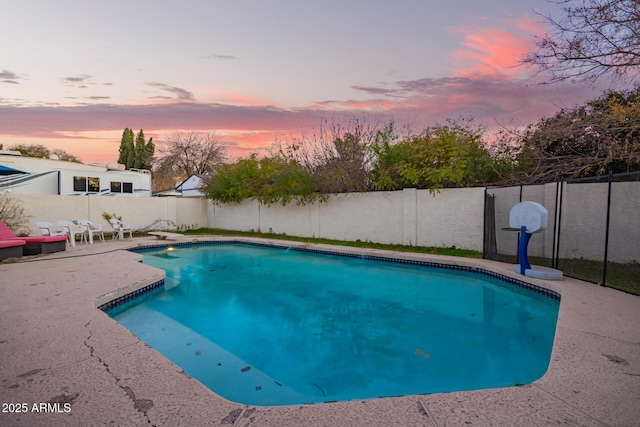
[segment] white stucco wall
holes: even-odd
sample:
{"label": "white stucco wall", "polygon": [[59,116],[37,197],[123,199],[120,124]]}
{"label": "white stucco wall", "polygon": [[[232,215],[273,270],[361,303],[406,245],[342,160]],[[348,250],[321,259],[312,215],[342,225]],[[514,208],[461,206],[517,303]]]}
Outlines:
{"label": "white stucco wall", "polygon": [[266,206],[259,206],[259,227],[262,232],[270,232],[278,234],[283,234],[305,237],[312,237],[319,234],[312,221],[313,213],[318,210],[318,204],[311,204],[303,206],[299,206],[294,203],[284,206],[277,204]]}
{"label": "white stucco wall", "polygon": [[615,209],[611,209],[609,239],[609,251],[608,255],[609,259],[616,260],[620,262],[626,263],[634,261],[640,263],[640,183],[636,182],[618,182],[612,184],[612,189],[611,202]]}
{"label": "white stucco wall", "polygon": [[235,230],[259,230],[263,232],[351,241],[359,240],[381,243],[457,247],[482,251],[484,188],[469,189],[446,189],[433,196],[426,190],[406,189],[402,191],[357,193],[331,195],[328,201],[299,207],[294,203],[283,207],[279,205],[261,206],[254,201],[245,201],[237,204],[210,207],[209,218],[213,218],[212,227]]}
{"label": "white stucco wall", "polygon": [[601,260],[604,256],[604,247],[606,227],[606,212],[608,183],[592,183],[590,184],[566,184],[564,188],[561,224],[559,252],[561,258],[583,258],[591,260]]}
{"label": "white stucco wall", "polygon": [[223,229],[243,231],[260,230],[259,216],[260,204],[254,200],[244,200],[239,203],[233,203],[218,205],[213,205],[214,213],[214,221],[209,227]]}
{"label": "white stucco wall", "polygon": [[196,198],[181,198],[169,197],[167,201],[167,217],[171,217],[171,212],[174,212],[175,218],[173,220],[178,230],[187,229],[193,229],[208,226],[207,214],[208,204],[206,199]]}
{"label": "white stucco wall", "polygon": [[402,191],[388,192],[353,193],[332,195],[327,202],[319,204],[319,235],[324,238],[351,241],[361,240],[382,243],[401,243],[403,230],[402,215],[403,204]]}
{"label": "white stucco wall", "polygon": [[417,196],[417,246],[453,247],[482,251],[483,247],[484,212],[484,188],[462,188],[460,189],[445,189],[435,194],[430,194],[428,190],[419,190]]}
{"label": "white stucco wall", "polygon": [[46,221],[56,225],[58,220],[64,220],[87,219],[94,221],[90,216],[89,206],[87,202],[84,198],[71,196],[41,195],[23,194],[11,196],[21,201],[28,219],[28,224],[32,235],[40,235],[40,231],[36,226],[36,221]]}
{"label": "white stucco wall", "polygon": [[[157,221],[172,221],[178,229],[204,227],[246,231],[252,230],[297,236],[426,246],[455,247],[481,251],[483,240],[484,188],[444,189],[434,196],[426,190],[406,189],[402,191],[343,194],[331,196],[327,202],[300,206],[294,204],[263,206],[251,199],[237,204],[215,205],[206,199],[173,197],[133,198],[92,196],[11,195],[23,203],[33,234],[39,234],[34,222],[41,220],[55,223],[59,220],[88,219],[101,225],[110,232],[110,226],[102,217],[102,212],[115,213],[135,229],[145,228]],[[595,184],[564,184],[560,239],[560,256],[598,260],[603,259],[606,219],[607,183]],[[640,262],[640,182],[612,183],[612,203],[609,244],[609,260],[617,262]],[[552,254],[556,184],[523,187],[523,200],[532,200],[543,204],[549,210],[549,223],[546,232],[533,235],[529,249],[529,255],[551,258]],[[515,255],[517,251],[517,233],[500,230],[508,225],[509,210],[519,201],[520,187],[487,190],[496,196],[496,233],[498,253]]]}
{"label": "white stucco wall", "polygon": [[56,224],[58,220],[66,220],[87,219],[97,224],[102,224],[104,230],[111,232],[111,226],[102,216],[103,212],[120,216],[124,222],[129,222],[134,230],[148,227],[158,221],[158,228],[171,229],[167,221],[174,223],[177,227],[184,226],[206,227],[208,223],[207,218],[207,201],[203,199],[164,197],[125,197],[79,196],[38,195],[11,195],[22,203],[28,216],[28,224],[33,235],[38,235],[39,231],[36,226],[36,221],[46,221]]}

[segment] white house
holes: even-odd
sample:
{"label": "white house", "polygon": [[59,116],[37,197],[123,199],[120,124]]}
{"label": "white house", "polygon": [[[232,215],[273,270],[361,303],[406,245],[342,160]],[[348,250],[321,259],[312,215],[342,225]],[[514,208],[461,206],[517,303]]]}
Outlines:
{"label": "white house", "polygon": [[197,174],[193,174],[188,178],[176,187],[176,190],[180,192],[183,197],[205,197],[205,194],[200,190],[203,184],[203,180],[205,177],[205,175]]}
{"label": "white house", "polygon": [[90,195],[115,196],[151,196],[151,173],[147,170],[125,170],[125,166],[120,164],[110,164],[105,166],[93,165],[58,160],[53,158],[46,159],[24,156],[17,151],[0,150],[0,189],[16,194]]}

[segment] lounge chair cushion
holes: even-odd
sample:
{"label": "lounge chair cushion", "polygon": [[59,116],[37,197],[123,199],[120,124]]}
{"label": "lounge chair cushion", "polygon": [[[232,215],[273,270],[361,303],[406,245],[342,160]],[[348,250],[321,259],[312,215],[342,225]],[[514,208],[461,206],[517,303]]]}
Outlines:
{"label": "lounge chair cushion", "polygon": [[17,239],[21,239],[26,241],[28,243],[40,243],[59,242],[61,241],[66,242],[66,236],[30,236],[28,237],[16,237]]}
{"label": "lounge chair cushion", "polygon": [[48,253],[62,251],[66,250],[66,236],[40,236],[18,237],[8,228],[4,222],[0,220],[0,239],[5,240],[15,240],[25,242],[23,251],[24,255],[32,255]]}
{"label": "lounge chair cushion", "polygon": [[13,247],[22,246],[26,244],[26,241],[22,239],[9,239],[7,240],[0,240],[0,248],[8,248]]}

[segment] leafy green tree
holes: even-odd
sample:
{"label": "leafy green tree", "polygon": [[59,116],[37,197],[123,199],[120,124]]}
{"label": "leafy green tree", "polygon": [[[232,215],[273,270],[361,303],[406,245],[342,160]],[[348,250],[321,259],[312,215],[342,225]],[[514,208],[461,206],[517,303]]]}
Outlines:
{"label": "leafy green tree", "polygon": [[153,138],[150,138],[148,142],[146,140],[142,128],[136,136],[136,141],[134,149],[133,163],[133,167],[139,169],[146,169],[150,170],[152,166],[153,161],[153,157],[155,150],[155,146],[152,142]]}
{"label": "leafy green tree", "polygon": [[462,187],[486,184],[500,180],[505,168],[510,167],[495,160],[482,142],[482,132],[469,121],[450,121],[446,124],[427,129],[420,134],[395,143],[385,139],[376,142],[373,148],[375,159],[372,174],[372,190],[395,190],[409,187],[426,188],[434,192],[446,187]]}
{"label": "leafy green tree", "polygon": [[240,159],[236,163],[219,165],[215,169],[215,173],[203,180],[203,185],[201,189],[212,200],[219,203],[237,203],[247,198],[254,197],[257,193],[257,184],[259,173],[259,163],[256,154],[252,154],[248,159]]}
{"label": "leafy green tree", "polygon": [[202,190],[211,199],[218,203],[236,203],[248,198],[254,198],[260,202],[267,205],[278,203],[285,205],[293,201],[303,204],[316,199],[316,185],[309,173],[296,162],[277,156],[259,158],[256,153],[248,157],[231,164],[224,164],[216,167],[215,173],[204,179]]}
{"label": "leafy green tree", "polygon": [[133,165],[134,161],[134,135],[132,130],[126,127],[121,138],[121,143],[119,149],[119,154],[118,163],[125,165],[126,169],[130,169]]}
{"label": "leafy green tree", "polygon": [[51,154],[49,149],[43,145],[35,144],[18,144],[11,147],[10,149],[14,151],[18,151],[22,154],[30,157],[41,158],[49,158],[50,154]]}
{"label": "leafy green tree", "polygon": [[137,169],[151,169],[153,161],[153,156],[156,149],[151,137],[147,143],[142,128],[135,137],[135,145],[134,142],[134,134],[132,130],[127,127],[123,132],[123,134],[119,150],[119,156],[118,163],[125,165],[126,169],[136,168]]}
{"label": "leafy green tree", "polygon": [[59,160],[67,161],[76,162],[80,163],[82,161],[79,158],[61,149],[50,150],[46,147],[42,145],[38,144],[19,144],[10,148],[10,150],[18,151],[24,155],[31,157],[40,158],[49,158],[53,155],[57,156]]}
{"label": "leafy green tree", "polygon": [[412,147],[408,140],[398,141],[394,138],[390,137],[391,133],[379,133],[374,143],[371,148],[374,155],[374,159],[373,163],[371,189],[376,190],[398,190],[407,187],[414,186],[407,182],[401,173],[401,165],[405,164],[412,155]]}
{"label": "leafy green tree", "polygon": [[294,200],[299,206],[323,197],[318,195],[317,184],[309,172],[296,162],[279,157],[267,157],[260,160],[261,182],[257,198],[262,203],[268,205],[275,203],[286,205]]}

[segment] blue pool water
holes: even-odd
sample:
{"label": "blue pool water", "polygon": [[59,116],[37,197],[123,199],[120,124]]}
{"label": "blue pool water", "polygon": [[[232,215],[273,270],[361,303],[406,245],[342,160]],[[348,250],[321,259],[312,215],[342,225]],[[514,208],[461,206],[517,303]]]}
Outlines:
{"label": "blue pool water", "polygon": [[165,248],[144,253],[144,263],[167,270],[165,287],[107,312],[117,321],[213,391],[230,400],[249,405],[282,405],[468,390],[527,384],[541,377],[548,369],[560,301],[485,275],[468,272],[282,249],[229,243],[169,250]]}

